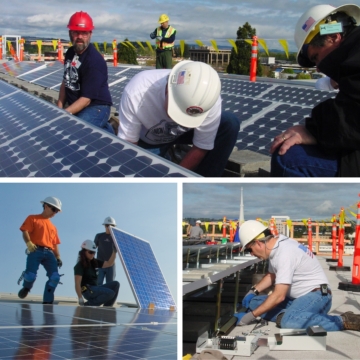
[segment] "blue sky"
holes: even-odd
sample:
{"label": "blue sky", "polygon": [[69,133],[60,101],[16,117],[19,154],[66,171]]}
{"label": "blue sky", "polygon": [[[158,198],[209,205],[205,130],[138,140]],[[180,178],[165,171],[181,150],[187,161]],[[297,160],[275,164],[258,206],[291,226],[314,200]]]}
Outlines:
{"label": "blue sky", "polygon": [[[177,29],[177,40],[181,39],[194,44],[194,40],[199,39],[206,45],[210,45],[209,39],[215,39],[219,45],[228,45],[227,39],[235,39],[238,27],[247,22],[256,29],[259,37],[266,40],[268,47],[282,49],[277,39],[288,39],[290,50],[295,51],[295,46],[293,41],[295,24],[300,17],[309,7],[325,3],[322,1],[310,0],[254,0],[250,1],[228,0],[217,1],[213,0],[171,1],[166,2],[155,0],[105,0],[100,2],[96,0],[80,0],[76,1],[62,0],[60,5],[59,0],[34,0],[27,2],[20,0],[7,1],[5,6],[1,6],[0,23],[0,33],[12,35],[33,35],[56,38],[60,37],[67,38],[67,31],[66,27],[69,18],[74,12],[82,10],[88,12],[94,19],[95,29],[93,36],[93,41],[105,41],[110,42],[114,39],[121,41],[128,37],[131,41],[143,40],[150,40],[149,34],[155,29],[160,14],[165,13],[169,15],[171,24]],[[347,3],[340,0],[332,0],[330,4],[336,7]],[[349,2],[360,5],[360,0]],[[6,0],[1,0],[3,5]]]}
{"label": "blue sky", "polygon": [[[39,202],[49,196],[56,196],[62,201],[63,211],[55,216],[52,221],[57,228],[62,243],[59,247],[63,264],[59,274],[66,274],[60,278],[64,285],[59,285],[55,295],[76,297],[74,286],[74,275],[73,270],[81,244],[86,239],[93,240],[96,234],[104,231],[103,221],[108,216],[114,217],[118,228],[145,240],[149,241],[175,301],[177,302],[177,277],[176,273],[177,255],[176,243],[177,235],[177,204],[176,199],[177,193],[176,184],[128,183],[31,183],[0,183],[0,206],[2,259],[1,263],[0,292],[17,294],[21,287],[16,283],[26,265],[25,245],[19,228],[27,216],[31,214],[38,214],[42,212],[42,204]],[[116,280],[120,281],[121,285],[118,301],[136,303],[118,256],[116,260],[117,272]],[[37,279],[31,293],[42,295],[46,279],[44,267],[40,267]]]}
{"label": "blue sky", "polygon": [[[333,214],[339,214],[341,207],[344,207],[345,211],[349,210],[357,214],[356,206],[359,201],[360,183],[311,183],[307,182],[299,183],[250,183],[246,181],[240,184],[204,183],[184,184],[183,193],[183,217],[206,218],[206,217],[218,219],[224,216],[232,220],[238,220],[240,211],[240,200],[241,186],[243,190],[243,200],[245,221],[259,217],[267,221],[273,216],[288,216],[292,219],[312,218],[318,220],[330,219]],[[356,220],[348,211],[348,220]]]}

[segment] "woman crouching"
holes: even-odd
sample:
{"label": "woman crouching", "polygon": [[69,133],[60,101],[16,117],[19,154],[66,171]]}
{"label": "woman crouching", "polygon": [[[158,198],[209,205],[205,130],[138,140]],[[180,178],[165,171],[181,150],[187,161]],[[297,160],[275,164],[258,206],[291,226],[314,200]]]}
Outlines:
{"label": "woman crouching", "polygon": [[[101,306],[101,305],[109,307],[113,306],[117,298],[120,285],[118,281],[114,281],[98,286],[97,283],[97,268],[107,268],[114,262],[116,254],[114,251],[108,261],[102,261],[95,258],[96,244],[90,240],[85,240],[81,246],[82,249],[79,253],[78,262],[74,267],[75,281],[75,288],[78,298],[79,305],[92,306]],[[83,298],[87,300],[85,303]]]}

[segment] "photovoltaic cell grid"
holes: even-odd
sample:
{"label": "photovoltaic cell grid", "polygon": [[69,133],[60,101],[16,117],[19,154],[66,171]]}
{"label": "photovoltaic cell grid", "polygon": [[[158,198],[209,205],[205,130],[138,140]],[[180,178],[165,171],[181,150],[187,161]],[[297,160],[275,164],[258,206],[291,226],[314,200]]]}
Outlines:
{"label": "photovoltaic cell grid", "polygon": [[175,303],[170,292],[154,254],[151,247],[150,243],[120,230],[116,228],[111,228],[111,233],[115,244],[118,250],[120,257],[135,297],[140,308],[148,308],[150,304],[154,304],[155,308],[164,309],[170,309],[170,307],[175,307]]}
{"label": "photovoltaic cell grid", "polygon": [[130,144],[118,138],[71,115],[54,105],[18,89],[4,82],[0,82],[0,93],[7,94],[0,98],[0,177],[185,177],[197,175],[177,165]]}
{"label": "photovoltaic cell grid", "polygon": [[317,90],[308,86],[294,85],[285,85],[277,83],[269,84],[261,82],[257,83],[248,81],[222,78],[222,109],[234,113],[241,121],[241,127],[236,144],[237,150],[248,150],[260,153],[265,155],[269,155],[269,148],[275,136],[292,126],[305,123],[305,118],[311,114],[312,107],[321,102],[329,98],[334,97],[334,93],[330,92]]}
{"label": "photovoltaic cell grid", "polygon": [[1,359],[82,359],[135,359],[177,359],[177,343],[176,312],[156,310],[151,313],[143,310],[126,308],[109,308],[31,304],[10,303],[2,302],[0,306],[0,337]]}
{"label": "photovoltaic cell grid", "polygon": [[7,73],[8,73],[13,76],[18,76],[27,72],[36,70],[37,69],[44,68],[46,64],[40,63],[20,62],[16,63],[13,61],[9,61],[11,62],[6,62],[0,65],[0,72]]}

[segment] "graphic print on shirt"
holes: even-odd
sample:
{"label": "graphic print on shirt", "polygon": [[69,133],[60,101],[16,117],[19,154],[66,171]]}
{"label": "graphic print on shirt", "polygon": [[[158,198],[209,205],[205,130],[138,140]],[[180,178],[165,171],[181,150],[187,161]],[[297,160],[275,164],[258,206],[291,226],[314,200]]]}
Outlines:
{"label": "graphic print on shirt", "polygon": [[301,244],[298,247],[308,255],[312,258],[313,258],[313,254],[311,250],[310,252],[310,249],[305,246]]}
{"label": "graphic print on shirt", "polygon": [[165,120],[161,120],[160,122],[152,127],[146,132],[145,137],[153,142],[160,143],[165,143],[173,141],[181,135],[188,131],[189,129],[181,126],[176,123],[175,122],[171,123]]}
{"label": "graphic print on shirt", "polygon": [[78,55],[75,55],[73,59],[74,60],[67,60],[66,64],[65,65],[64,76],[65,86],[73,91],[79,91],[80,89],[78,70],[79,66],[80,67],[81,63],[78,59]]}

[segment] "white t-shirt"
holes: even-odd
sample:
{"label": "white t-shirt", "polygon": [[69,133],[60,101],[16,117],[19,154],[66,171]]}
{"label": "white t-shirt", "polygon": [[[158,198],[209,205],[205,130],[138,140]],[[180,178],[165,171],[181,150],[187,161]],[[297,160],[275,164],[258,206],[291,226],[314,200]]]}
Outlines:
{"label": "white t-shirt", "polygon": [[[147,143],[152,145],[168,143],[173,141],[184,133],[177,131],[179,125],[168,117],[165,107],[165,94],[166,86],[170,69],[152,70],[143,71],[134,76],[124,89],[119,108],[119,115],[120,123],[118,136],[123,139],[135,143],[140,139]],[[219,98],[202,124],[194,130],[193,144],[199,148],[206,150],[212,150],[214,146],[214,142],[220,121],[221,115],[221,96]],[[179,133],[174,135],[174,131]]]}
{"label": "white t-shirt", "polygon": [[270,254],[269,261],[269,272],[276,274],[275,284],[289,284],[290,286],[287,296],[293,298],[297,298],[306,294],[316,288],[319,288],[321,284],[329,284],[328,280],[319,262],[312,252],[305,246],[299,243],[295,240],[282,235],[280,235],[273,249]]}

